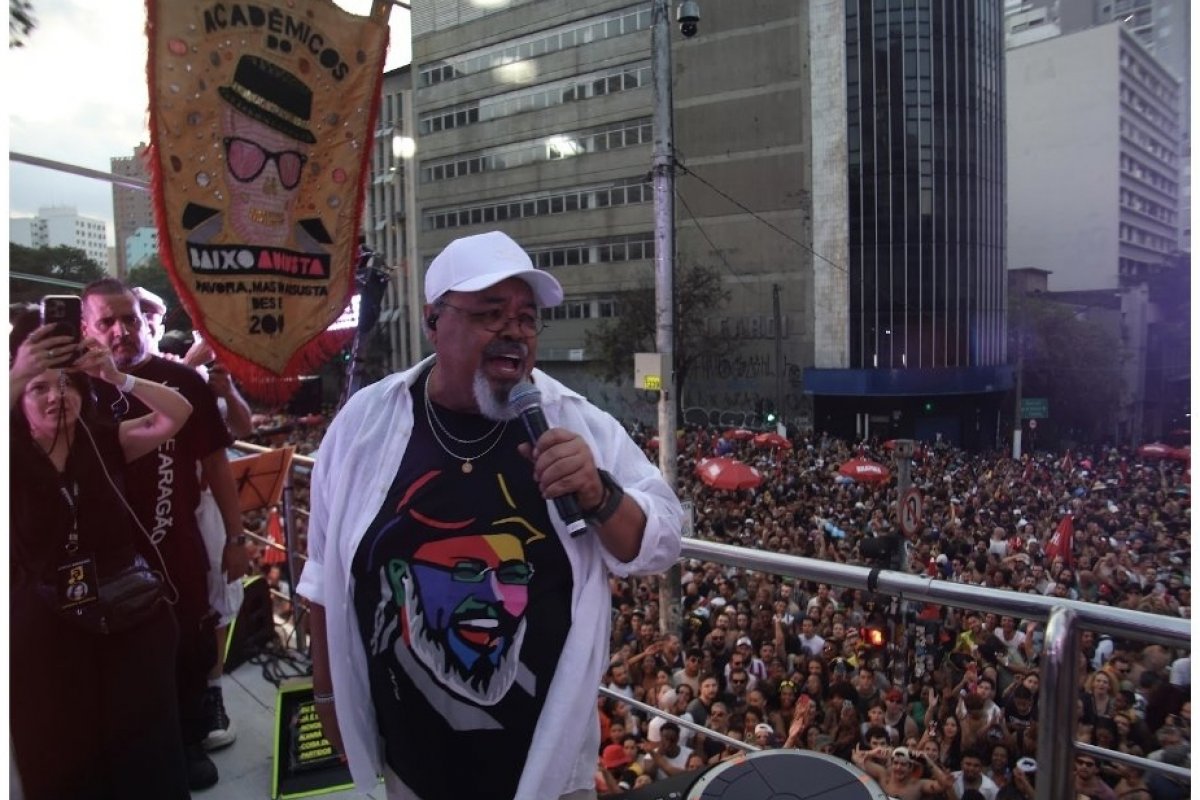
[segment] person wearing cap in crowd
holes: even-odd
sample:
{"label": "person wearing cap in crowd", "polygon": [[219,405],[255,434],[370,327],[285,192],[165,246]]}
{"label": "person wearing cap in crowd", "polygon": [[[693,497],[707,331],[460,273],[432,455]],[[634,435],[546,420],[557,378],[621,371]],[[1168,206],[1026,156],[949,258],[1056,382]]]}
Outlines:
{"label": "person wearing cap in crowd", "polygon": [[[435,355],[355,393],[328,428],[313,470],[308,561],[296,591],[310,599],[315,700],[326,735],[346,754],[358,790],[371,791],[382,773],[388,798],[590,797],[600,741],[594,693],[609,662],[609,577],[661,573],[677,561],[683,510],[671,487],[617,421],[535,366],[543,309],[562,303],[562,287],[504,233],[492,232],[454,240],[434,259],[425,276],[424,328]],[[548,428],[532,448],[508,401],[513,388],[530,381],[539,390]],[[552,500],[573,494],[587,521],[587,530],[572,536]],[[470,752],[469,769],[431,770],[449,752]]]}
{"label": "person wearing cap in crowd", "polygon": [[621,774],[634,762],[623,745],[614,743],[605,746],[600,755],[595,779],[597,794],[602,796],[608,794],[618,794],[630,789],[632,785],[621,786]]}
{"label": "person wearing cap in crowd", "polygon": [[753,642],[751,637],[742,635],[735,642],[734,654],[725,666],[725,671],[726,686],[728,684],[733,662],[739,655],[743,667],[749,675],[750,679],[747,689],[752,688],[760,682],[767,680],[767,668],[764,662],[755,655]]}
{"label": "person wearing cap in crowd", "polygon": [[[878,782],[889,796],[898,800],[920,800],[924,797],[931,797],[947,791],[954,785],[951,774],[923,755],[912,751],[908,747],[864,749],[856,748],[852,754],[852,761]],[[922,779],[919,761],[931,777]]]}

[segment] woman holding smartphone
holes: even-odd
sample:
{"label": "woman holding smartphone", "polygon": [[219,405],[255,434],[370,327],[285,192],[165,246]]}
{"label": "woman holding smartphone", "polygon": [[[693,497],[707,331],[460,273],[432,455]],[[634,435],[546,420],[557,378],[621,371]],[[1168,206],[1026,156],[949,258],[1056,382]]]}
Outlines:
{"label": "woman holding smartphone", "polygon": [[[132,615],[106,614],[99,630],[92,612],[104,607],[98,586],[137,563],[138,531],[119,491],[124,464],[151,451],[178,431],[191,413],[191,405],[174,390],[118,372],[109,351],[91,338],[78,341],[30,318],[16,322],[10,339],[10,624],[11,738],[25,800],[85,798],[185,798],[189,796],[174,684],[176,625],[168,605],[154,595]],[[90,378],[109,382],[151,407],[151,414],[116,425],[102,423],[94,412]]]}

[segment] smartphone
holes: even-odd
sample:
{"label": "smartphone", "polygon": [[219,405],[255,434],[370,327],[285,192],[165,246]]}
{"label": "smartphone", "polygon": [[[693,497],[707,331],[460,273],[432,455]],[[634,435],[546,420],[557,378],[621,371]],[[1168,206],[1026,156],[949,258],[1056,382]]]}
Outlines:
{"label": "smartphone", "polygon": [[[42,298],[40,305],[41,324],[51,324],[55,326],[51,335],[59,336],[63,335],[70,336],[73,344],[78,345],[82,338],[82,306],[80,297],[69,295],[49,295]],[[67,353],[65,358],[51,366],[61,366],[72,363],[78,352],[73,349]]]}

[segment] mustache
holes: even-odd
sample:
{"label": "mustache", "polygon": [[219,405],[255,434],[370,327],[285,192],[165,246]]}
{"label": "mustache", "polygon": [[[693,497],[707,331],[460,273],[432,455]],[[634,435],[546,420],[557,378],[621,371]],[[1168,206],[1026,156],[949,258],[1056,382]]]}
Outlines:
{"label": "mustache", "polygon": [[523,359],[528,355],[528,349],[527,345],[521,342],[507,341],[500,340],[489,343],[484,349],[483,354],[484,358],[503,357],[515,357]]}

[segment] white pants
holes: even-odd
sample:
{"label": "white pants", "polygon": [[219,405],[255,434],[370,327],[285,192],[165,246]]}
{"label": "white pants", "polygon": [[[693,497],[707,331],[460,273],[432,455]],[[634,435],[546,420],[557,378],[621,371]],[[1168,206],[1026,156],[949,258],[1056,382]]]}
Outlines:
{"label": "white pants", "polygon": [[218,616],[217,627],[225,626],[235,618],[244,598],[244,588],[241,580],[226,581],[222,566],[222,561],[226,538],[224,522],[218,505],[211,491],[207,489],[201,492],[196,512],[198,526],[200,530],[209,562],[209,570],[207,574],[208,594],[210,607]]}

